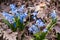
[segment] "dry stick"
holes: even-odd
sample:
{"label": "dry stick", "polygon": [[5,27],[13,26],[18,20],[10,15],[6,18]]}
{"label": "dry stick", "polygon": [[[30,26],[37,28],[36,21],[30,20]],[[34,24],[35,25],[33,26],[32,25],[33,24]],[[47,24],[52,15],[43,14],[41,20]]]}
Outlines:
{"label": "dry stick", "polygon": [[[17,29],[18,35],[17,35],[18,38],[17,40],[21,40],[22,38],[21,37],[25,31],[25,28],[24,29],[23,31],[21,31],[19,29]],[[27,25],[27,24],[26,24]],[[26,27],[26,26],[25,27]]]}
{"label": "dry stick", "polygon": [[21,40],[21,37],[25,30],[21,31],[18,30],[18,36],[17,34],[18,39],[16,40]]}

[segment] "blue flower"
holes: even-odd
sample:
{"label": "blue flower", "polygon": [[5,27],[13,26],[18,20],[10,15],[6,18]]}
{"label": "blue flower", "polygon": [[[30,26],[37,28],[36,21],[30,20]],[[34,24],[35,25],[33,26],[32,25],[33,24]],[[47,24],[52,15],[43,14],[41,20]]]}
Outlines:
{"label": "blue flower", "polygon": [[6,18],[4,19],[8,19],[9,15],[7,12],[3,12],[2,15]]}
{"label": "blue flower", "polygon": [[32,16],[33,19],[36,20],[36,16]]}
{"label": "blue flower", "polygon": [[33,25],[30,27],[29,26],[29,30],[28,28],[29,32],[32,32],[34,34],[40,31],[37,26]]}
{"label": "blue flower", "polygon": [[28,14],[27,13],[26,11],[24,14],[23,12],[23,18],[26,18]]}
{"label": "blue flower", "polygon": [[41,19],[37,19],[36,22],[37,23],[43,22],[42,21]]}
{"label": "blue flower", "polygon": [[21,5],[21,9],[24,9],[25,5]]}
{"label": "blue flower", "polygon": [[17,9],[12,9],[11,12],[12,10],[12,14],[13,14],[17,13]]}
{"label": "blue flower", "polygon": [[44,21],[43,23],[41,19],[38,19],[36,22],[36,24],[39,28],[45,26]]}
{"label": "blue flower", "polygon": [[16,13],[16,9],[17,9],[15,5],[16,4],[10,4],[10,8],[13,13]]}
{"label": "blue flower", "polygon": [[14,19],[13,21],[14,16],[10,16],[8,19],[8,20],[10,24],[15,22],[14,21]]}
{"label": "blue flower", "polygon": [[10,4],[10,8],[12,9],[16,8],[15,5],[16,4]]}
{"label": "blue flower", "polygon": [[27,16],[28,14],[27,13],[29,12],[25,12],[24,15]]}
{"label": "blue flower", "polygon": [[20,14],[20,22],[23,22],[23,14]]}
{"label": "blue flower", "polygon": [[4,12],[2,13],[6,20],[7,20],[11,23],[13,23],[13,18],[15,17],[6,12]]}
{"label": "blue flower", "polygon": [[43,29],[43,32],[47,32],[48,31],[45,27],[45,29]]}
{"label": "blue flower", "polygon": [[37,12],[34,12],[32,13],[34,17],[35,16],[37,15]]}
{"label": "blue flower", "polygon": [[27,12],[23,13],[20,13],[20,21],[23,22],[23,21],[27,16]]}
{"label": "blue flower", "polygon": [[21,5],[22,6],[18,9],[21,13],[24,9],[25,5]]}
{"label": "blue flower", "polygon": [[32,18],[35,20],[36,20],[37,12],[35,11],[31,14],[33,14]]}
{"label": "blue flower", "polygon": [[56,19],[56,13],[54,9],[53,11],[50,15],[52,19]]}

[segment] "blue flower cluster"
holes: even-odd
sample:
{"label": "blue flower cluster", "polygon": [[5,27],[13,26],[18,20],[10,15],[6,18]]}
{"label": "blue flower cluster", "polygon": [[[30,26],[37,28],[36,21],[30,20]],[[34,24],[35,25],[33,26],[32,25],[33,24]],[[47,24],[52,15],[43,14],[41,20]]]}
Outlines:
{"label": "blue flower cluster", "polygon": [[14,16],[20,16],[18,17],[20,17],[20,21],[23,22],[23,21],[27,16],[28,15],[26,10],[26,12],[23,12],[24,8],[25,10],[25,5],[20,5],[22,6],[18,9],[15,4],[10,4],[10,8],[12,13],[13,14],[15,15],[13,16],[10,14],[6,12],[4,12],[2,13],[6,20],[7,20],[11,23],[13,23],[13,20]]}
{"label": "blue flower cluster", "polygon": [[[22,6],[18,9],[15,5],[16,4],[10,4],[10,8],[13,14],[15,14],[15,16],[19,16],[20,17],[20,21],[23,22],[25,22],[23,20],[29,15],[27,13],[29,12],[25,11],[24,13],[25,5],[20,5]],[[35,11],[31,14],[33,14],[33,19],[34,19],[36,23],[34,24],[30,27],[29,26],[29,30],[28,28],[29,32],[32,32],[34,34],[40,31],[40,27],[41,27],[45,26],[44,22],[40,19],[37,19],[36,17],[38,12],[36,11]],[[14,24],[14,27],[16,27],[16,22],[15,24],[13,18],[14,20],[14,16],[13,16],[10,14],[6,12],[4,12],[2,13],[6,20],[10,21],[9,22]],[[46,31],[45,29],[44,31]],[[52,14],[51,15],[52,17]],[[54,17],[55,17],[55,16],[54,15]]]}
{"label": "blue flower cluster", "polygon": [[44,22],[40,19],[38,19],[37,21],[36,19],[36,24],[39,28],[45,26]]}
{"label": "blue flower cluster", "polygon": [[23,22],[23,21],[27,16],[27,11],[25,12],[22,11],[25,9],[25,5],[21,5],[21,7],[19,9],[17,8],[16,7],[14,4],[10,4],[10,9],[13,9],[11,10],[14,15],[15,13],[15,16],[19,16],[20,17],[20,21]]}
{"label": "blue flower cluster", "polygon": [[50,15],[52,19],[56,19],[56,13],[54,9],[53,11]]}
{"label": "blue flower cluster", "polygon": [[33,33],[34,34],[40,31],[40,27],[42,27],[46,25],[41,21],[43,20],[39,19],[35,21],[37,22],[36,23],[30,27],[29,26],[29,31]]}
{"label": "blue flower cluster", "polygon": [[36,25],[32,25],[28,30],[30,30],[28,31],[34,34],[40,31],[38,27]]}
{"label": "blue flower cluster", "polygon": [[13,20],[14,16],[11,16],[13,15],[6,13],[8,12],[4,12],[2,13],[5,18],[5,19],[9,21],[9,23],[13,23],[14,21]]}

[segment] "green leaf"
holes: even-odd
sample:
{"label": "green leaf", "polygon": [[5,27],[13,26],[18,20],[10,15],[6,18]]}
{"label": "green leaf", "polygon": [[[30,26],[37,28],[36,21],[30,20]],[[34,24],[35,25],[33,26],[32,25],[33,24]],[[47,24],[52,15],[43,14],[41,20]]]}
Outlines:
{"label": "green leaf", "polygon": [[60,33],[57,33],[57,40],[60,40]]}
{"label": "green leaf", "polygon": [[20,22],[20,18],[19,17],[15,17],[15,19],[16,27],[19,28],[20,32],[21,30],[22,32],[25,27],[25,25],[24,24]]}
{"label": "green leaf", "polygon": [[12,31],[16,31],[18,29],[14,27],[12,23],[11,25],[8,20],[3,19],[3,22],[8,25],[8,26]]}
{"label": "green leaf", "polygon": [[2,21],[10,27],[10,25],[9,21],[8,21],[4,19]]}

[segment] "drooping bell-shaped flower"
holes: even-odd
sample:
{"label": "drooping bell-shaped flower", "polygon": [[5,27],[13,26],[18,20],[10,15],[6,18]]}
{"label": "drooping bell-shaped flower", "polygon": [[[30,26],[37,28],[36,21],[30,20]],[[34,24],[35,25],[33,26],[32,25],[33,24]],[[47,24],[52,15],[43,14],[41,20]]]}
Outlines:
{"label": "drooping bell-shaped flower", "polygon": [[17,10],[21,12],[24,10],[25,5],[21,5],[21,7]]}
{"label": "drooping bell-shaped flower", "polygon": [[8,20],[10,24],[15,22],[14,21],[14,19],[13,21],[14,16],[10,16]]}
{"label": "drooping bell-shaped flower", "polygon": [[25,13],[21,13],[20,16],[20,21],[23,22],[23,21],[27,16],[28,15],[27,12],[23,12]]}
{"label": "drooping bell-shaped flower", "polygon": [[33,19],[36,20],[36,16],[33,16]]}
{"label": "drooping bell-shaped flower", "polygon": [[9,16],[10,15],[6,12],[3,12],[2,14],[5,18],[7,20]]}
{"label": "drooping bell-shaped flower", "polygon": [[35,10],[32,14],[34,15],[32,16],[36,16],[37,14],[37,12]]}
{"label": "drooping bell-shaped flower", "polygon": [[47,32],[48,31],[45,27],[45,29],[43,29],[43,32]]}
{"label": "drooping bell-shaped flower", "polygon": [[17,12],[17,8],[16,8],[15,4],[10,4],[10,8],[12,12],[12,13],[16,13]]}
{"label": "drooping bell-shaped flower", "polygon": [[23,18],[26,18],[28,14],[26,13],[28,12],[24,12],[23,14]]}
{"label": "drooping bell-shaped flower", "polygon": [[14,4],[10,4],[10,8],[14,8],[16,6]]}
{"label": "drooping bell-shaped flower", "polygon": [[20,22],[23,22],[23,14],[20,14]]}
{"label": "drooping bell-shaped flower", "polygon": [[16,8],[15,10],[11,10],[13,15],[15,15],[16,14],[18,10]]}
{"label": "drooping bell-shaped flower", "polygon": [[4,12],[2,13],[5,18],[5,19],[9,21],[9,23],[13,23],[13,18],[15,17],[10,14],[6,12]]}
{"label": "drooping bell-shaped flower", "polygon": [[14,15],[18,17],[19,15],[20,17],[20,12],[17,10]]}
{"label": "drooping bell-shaped flower", "polygon": [[25,14],[23,15],[27,16],[28,14],[27,15],[28,12],[27,11],[23,13]]}
{"label": "drooping bell-shaped flower", "polygon": [[10,4],[10,8],[13,9],[15,9],[15,7],[16,9],[15,4]]}
{"label": "drooping bell-shaped flower", "polygon": [[53,11],[50,15],[52,19],[56,19],[56,11],[54,9]]}
{"label": "drooping bell-shaped flower", "polygon": [[35,10],[32,14],[34,15],[32,16],[34,20],[36,20],[37,12]]}

